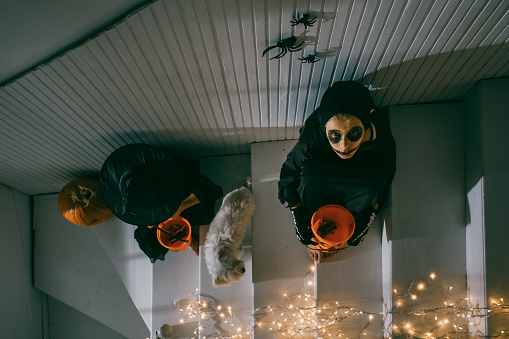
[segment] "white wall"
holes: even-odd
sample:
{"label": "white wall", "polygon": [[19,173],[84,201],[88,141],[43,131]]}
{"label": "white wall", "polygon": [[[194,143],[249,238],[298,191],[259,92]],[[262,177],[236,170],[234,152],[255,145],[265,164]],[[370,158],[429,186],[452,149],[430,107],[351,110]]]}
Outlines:
{"label": "white wall", "polygon": [[55,339],[66,339],[70,338],[75,339],[87,339],[96,338],[100,339],[104,338],[113,339],[126,339],[127,337],[122,335],[105,325],[67,305],[49,296],[47,298],[47,310],[48,316],[47,318],[48,336],[44,338]]}
{"label": "white wall", "polygon": [[[507,147],[509,143],[509,119],[506,98],[509,93],[509,79],[496,79],[479,82],[476,86],[465,98],[463,103],[467,114],[466,128],[467,132],[467,147],[465,155],[467,167],[466,187],[468,194],[467,227],[469,254],[467,263],[469,271],[469,286],[471,286],[471,295],[482,307],[497,301],[501,298],[509,296],[509,269],[507,240],[509,236],[506,212],[509,201],[507,190],[509,186],[509,163]],[[497,335],[502,330],[507,330],[507,317],[497,318],[488,318],[488,335]]]}
{"label": "white wall", "polygon": [[0,184],[0,265],[2,273],[0,277],[0,335],[4,338],[14,338],[39,339],[43,338],[43,313],[41,293],[33,287],[32,258],[31,205],[31,198],[28,196],[6,186]]}
{"label": "white wall", "polygon": [[150,336],[151,320],[152,267],[150,262],[134,243],[132,226],[124,223],[112,216],[103,223],[90,227],[78,226],[71,223],[63,217],[57,207],[56,194],[34,197],[34,226],[35,230],[34,265],[35,286],[47,294],[77,310],[128,338],[146,338]]}
{"label": "white wall", "polygon": [[[391,124],[397,147],[397,168],[392,190],[391,222],[389,226],[389,238],[391,243],[392,273],[392,288],[398,291],[398,295],[405,294],[411,283],[416,280],[429,278],[431,273],[435,273],[436,277],[435,281],[446,288],[453,287],[454,296],[458,299],[465,298],[467,286],[466,277],[465,193],[464,180],[464,113],[460,103],[445,104],[415,105],[391,107]],[[400,302],[405,306],[418,303],[394,297],[393,306]],[[441,304],[441,298],[435,300]],[[426,305],[430,308],[434,305]]]}
{"label": "white wall", "polygon": [[[481,119],[481,109],[480,86],[475,86],[467,95],[463,101],[463,105],[465,112],[465,134],[470,137],[465,138],[465,164],[466,204],[466,250],[467,282],[469,287],[468,294],[475,306],[477,304],[483,307],[487,306],[486,295],[486,287],[485,280],[486,276],[484,215],[484,182],[482,164]],[[487,323],[485,319],[481,319],[478,323],[470,326],[470,331],[479,331],[484,334],[487,334]]]}
{"label": "white wall", "polygon": [[2,67],[0,71],[0,83],[6,81],[10,78],[24,72],[87,35],[95,31],[124,12],[142,2],[141,0],[111,0],[106,2],[97,0],[81,1],[70,1],[48,0],[42,2],[26,0],[3,2],[0,14],[0,20],[4,28],[0,33],[0,39],[5,53],[0,54],[0,63]]}

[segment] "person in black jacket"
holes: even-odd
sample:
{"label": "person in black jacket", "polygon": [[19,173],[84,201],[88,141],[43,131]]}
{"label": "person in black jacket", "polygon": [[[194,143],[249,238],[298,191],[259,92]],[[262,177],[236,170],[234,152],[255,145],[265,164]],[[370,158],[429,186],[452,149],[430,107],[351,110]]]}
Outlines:
{"label": "person in black jacket", "polygon": [[299,241],[308,247],[308,252],[315,261],[321,262],[323,258],[332,255],[317,247],[313,237],[310,220],[313,213],[321,207],[330,204],[338,204],[349,210],[354,216],[356,224],[354,234],[348,241],[348,245],[357,245],[362,241],[375,217],[385,201],[395,173],[396,148],[390,127],[386,110],[377,109],[367,88],[354,81],[335,82],[324,94],[319,106],[306,120],[297,143],[289,153],[281,168],[278,197],[282,204],[287,203],[294,217],[295,229]]}
{"label": "person in black jacket", "polygon": [[215,201],[223,195],[221,187],[216,185],[199,171],[198,163],[194,164],[188,161],[178,160],[166,150],[146,144],[130,144],[122,147],[114,151],[103,164],[100,176],[101,190],[106,203],[112,212],[120,219],[129,224],[138,226],[134,234],[135,238],[143,252],[154,262],[158,259],[163,260],[168,250],[158,242],[156,226],[170,218],[175,218],[180,215],[189,221],[192,227],[192,238],[190,247],[197,255],[199,250],[199,226],[210,224],[214,216]]}

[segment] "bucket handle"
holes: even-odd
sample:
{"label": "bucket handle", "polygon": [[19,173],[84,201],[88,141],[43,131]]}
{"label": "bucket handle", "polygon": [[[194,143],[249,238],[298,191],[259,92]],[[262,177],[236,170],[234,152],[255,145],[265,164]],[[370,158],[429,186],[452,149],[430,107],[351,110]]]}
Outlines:
{"label": "bucket handle", "polygon": [[166,234],[166,235],[169,240],[170,244],[172,244],[178,241],[187,242],[185,243],[190,242],[184,238],[187,236],[183,229],[186,226],[182,226],[177,230],[176,234],[172,234],[159,227],[159,225],[158,224],[157,228],[160,232],[161,231]]}

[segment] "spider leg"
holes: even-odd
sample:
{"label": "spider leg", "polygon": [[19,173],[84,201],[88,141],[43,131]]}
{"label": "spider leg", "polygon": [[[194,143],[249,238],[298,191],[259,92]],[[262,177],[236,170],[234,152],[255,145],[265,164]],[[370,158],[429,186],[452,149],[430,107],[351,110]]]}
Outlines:
{"label": "spider leg", "polygon": [[286,49],[282,48],[281,52],[277,55],[269,59],[270,60],[278,58],[280,58],[285,54],[285,50]]}
{"label": "spider leg", "polygon": [[293,16],[293,20],[291,20],[289,21],[293,24],[291,25],[294,26],[298,24],[299,24],[298,19],[295,18],[295,13]]}
{"label": "spider leg", "polygon": [[276,57],[278,58],[282,58],[285,54],[286,56],[287,50],[288,52],[287,48],[283,48],[281,53]]}
{"label": "spider leg", "polygon": [[275,44],[274,46],[270,46],[265,49],[262,54],[262,57],[270,50],[277,47]]}

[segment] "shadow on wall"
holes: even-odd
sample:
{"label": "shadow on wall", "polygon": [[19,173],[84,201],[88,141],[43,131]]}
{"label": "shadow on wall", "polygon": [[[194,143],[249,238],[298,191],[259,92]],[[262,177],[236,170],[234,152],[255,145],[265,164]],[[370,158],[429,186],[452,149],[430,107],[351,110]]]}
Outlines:
{"label": "shadow on wall", "polygon": [[[259,135],[276,136],[270,140],[289,140],[294,139],[293,134],[298,131],[301,125],[290,127],[249,127],[206,129],[202,127],[198,133],[193,135],[188,131],[181,130],[177,131],[173,130],[158,131],[146,130],[133,130],[119,135],[127,142],[123,145],[119,145],[118,148],[127,144],[140,143],[145,143],[166,149],[176,156],[186,159],[215,156],[246,154],[250,153],[250,145],[254,142],[267,141],[259,139]],[[114,145],[113,136],[105,135],[103,139]],[[116,149],[111,149],[110,154]]]}
{"label": "shadow on wall", "polygon": [[509,43],[504,43],[472,49],[462,50],[427,56],[380,68],[356,80],[375,89],[372,93],[375,103],[379,106],[386,106],[398,104],[403,104],[460,101],[474,85],[478,81],[485,78],[502,77],[509,74],[499,74],[497,67],[488,67],[501,62],[505,64],[506,57],[509,47]]}

